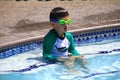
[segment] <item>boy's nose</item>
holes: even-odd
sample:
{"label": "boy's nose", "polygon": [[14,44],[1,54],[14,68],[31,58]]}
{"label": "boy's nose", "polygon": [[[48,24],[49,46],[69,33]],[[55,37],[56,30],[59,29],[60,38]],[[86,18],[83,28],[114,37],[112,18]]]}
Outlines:
{"label": "boy's nose", "polygon": [[70,25],[66,24],[64,26],[65,28],[69,28],[67,27]]}

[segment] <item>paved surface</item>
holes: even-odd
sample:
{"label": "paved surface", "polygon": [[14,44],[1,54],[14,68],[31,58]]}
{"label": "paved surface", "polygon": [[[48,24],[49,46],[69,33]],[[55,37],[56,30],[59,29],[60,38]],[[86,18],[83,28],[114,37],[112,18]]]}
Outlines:
{"label": "paved surface", "polygon": [[0,1],[0,44],[2,44],[14,41],[31,37],[39,36],[44,35],[48,32],[50,28],[52,28],[53,27],[49,26],[49,12],[50,12],[52,8],[59,6],[66,8],[69,12],[71,16],[72,20],[72,24],[70,26],[69,30],[72,29],[84,28],[88,27],[92,27],[98,25],[112,24],[116,23],[120,23],[120,0],[82,0],[64,1],[36,1],[38,0],[20,1],[18,2],[10,0],[9,1],[5,0],[7,1]]}

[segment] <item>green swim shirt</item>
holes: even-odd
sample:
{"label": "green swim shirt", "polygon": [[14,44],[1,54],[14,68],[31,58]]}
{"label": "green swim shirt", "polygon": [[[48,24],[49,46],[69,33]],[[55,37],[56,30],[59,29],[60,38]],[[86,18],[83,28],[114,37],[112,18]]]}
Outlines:
{"label": "green swim shirt", "polygon": [[[44,58],[49,59],[56,59],[56,57],[55,57],[51,54],[51,50],[52,50],[54,43],[55,45],[56,40],[58,37],[58,36],[57,32],[53,29],[52,28],[44,38],[43,45],[43,53],[42,53]],[[68,53],[70,53],[75,56],[79,55],[79,54],[75,49],[73,35],[72,37],[71,33],[67,32],[65,32],[65,37],[69,40],[70,44],[68,48]]]}

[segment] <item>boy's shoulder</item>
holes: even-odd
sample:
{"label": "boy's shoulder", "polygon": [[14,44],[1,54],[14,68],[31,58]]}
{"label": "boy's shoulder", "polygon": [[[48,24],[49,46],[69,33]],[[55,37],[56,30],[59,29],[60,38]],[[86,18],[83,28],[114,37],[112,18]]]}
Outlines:
{"label": "boy's shoulder", "polygon": [[64,33],[68,36],[72,36],[73,35],[69,32]]}
{"label": "boy's shoulder", "polygon": [[66,32],[65,34],[67,38],[69,38],[73,37],[71,33],[70,32]]}

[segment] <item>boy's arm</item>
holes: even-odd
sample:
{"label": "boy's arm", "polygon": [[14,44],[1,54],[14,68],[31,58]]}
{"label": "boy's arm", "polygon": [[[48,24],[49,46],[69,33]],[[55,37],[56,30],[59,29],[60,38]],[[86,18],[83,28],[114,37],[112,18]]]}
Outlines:
{"label": "boy's arm", "polygon": [[51,49],[51,45],[52,45],[50,41],[51,40],[47,40],[49,39],[45,37],[43,43],[43,57],[47,59],[55,59],[50,53]]}
{"label": "boy's arm", "polygon": [[79,56],[80,55],[75,48],[74,43],[74,39],[72,35],[70,34],[69,38],[70,40],[69,39],[70,43],[70,47],[68,48],[68,52],[72,53],[72,55],[77,56]]}
{"label": "boy's arm", "polygon": [[54,31],[52,30],[51,29],[45,37],[44,36],[43,47],[43,53],[42,53],[44,58],[50,59],[54,59],[56,58],[51,55],[51,50],[55,42],[56,38],[55,34],[54,36]]}

